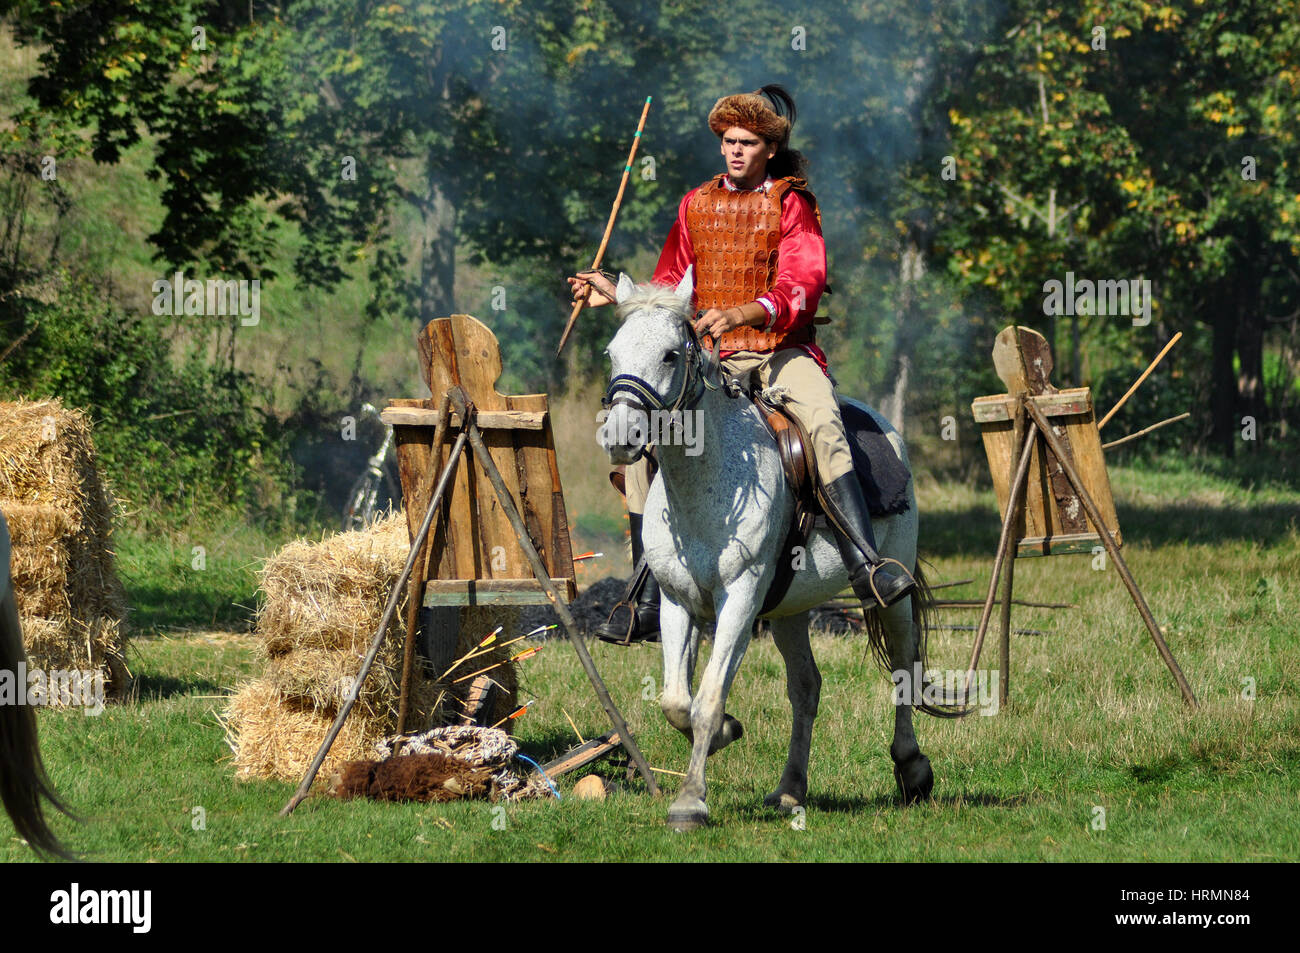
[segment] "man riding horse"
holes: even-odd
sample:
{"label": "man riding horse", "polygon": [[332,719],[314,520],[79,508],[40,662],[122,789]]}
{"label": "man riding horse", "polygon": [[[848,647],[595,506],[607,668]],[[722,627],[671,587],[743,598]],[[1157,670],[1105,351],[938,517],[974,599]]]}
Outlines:
{"label": "man riding horse", "polygon": [[[824,354],[815,342],[814,316],[826,283],[826,256],[817,203],[802,175],[806,164],[802,154],[789,148],[789,136],[796,114],[793,100],[781,86],[769,85],[758,91],[719,98],[708,116],[709,127],[718,135],[727,170],[684,196],[653,275],[654,283],[674,287],[694,265],[697,314],[695,328],[705,348],[720,340],[722,369],[737,379],[784,392],[784,409],[808,434],[821,485],[820,495],[857,597],[870,604],[891,605],[915,589],[915,581],[898,563],[881,561]],[[641,588],[630,627],[607,622],[597,633],[602,639],[623,644],[658,637],[659,588],[651,575]],[[640,560],[643,513],[651,476],[645,458],[627,469],[626,490],[635,565]],[[589,307],[613,303],[616,291],[610,279],[597,272],[584,272],[569,280],[575,294],[590,283]]]}

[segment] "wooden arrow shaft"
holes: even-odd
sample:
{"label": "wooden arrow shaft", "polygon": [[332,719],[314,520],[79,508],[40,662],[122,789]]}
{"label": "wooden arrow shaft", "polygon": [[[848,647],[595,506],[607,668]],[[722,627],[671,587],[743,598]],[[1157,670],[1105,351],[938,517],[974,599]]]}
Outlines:
{"label": "wooden arrow shaft", "polygon": [[[641,139],[652,98],[647,97],[629,152],[616,197],[600,244],[590,270],[599,270],[622,202],[636,152]],[[557,358],[563,350],[579,314],[590,296],[590,286],[587,286],[575,302],[556,351]]]}
{"label": "wooden arrow shaft", "polygon": [[1098,430],[1102,429],[1106,424],[1133,394],[1182,336],[1182,332],[1178,331],[1170,340],[1142,374],[1122,397],[1101,420],[1098,424]]}

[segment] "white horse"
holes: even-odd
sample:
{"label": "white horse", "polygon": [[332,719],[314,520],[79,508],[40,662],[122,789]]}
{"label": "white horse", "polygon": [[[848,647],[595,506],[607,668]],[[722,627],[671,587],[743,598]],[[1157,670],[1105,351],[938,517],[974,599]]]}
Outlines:
{"label": "white horse", "polygon": [[[742,736],[741,722],[724,712],[726,699],[777,565],[794,506],[774,442],[754,404],[709,384],[709,372],[689,320],[694,279],[689,269],[676,289],[637,285],[621,274],[615,298],[624,324],[607,348],[613,375],[605,403],[611,405],[599,438],[612,463],[631,463],[639,457],[653,431],[644,415],[656,411],[696,411],[697,431],[689,442],[661,435],[657,451],[659,471],[646,499],[642,538],[648,564],[662,589],[660,625],[664,666],[662,706],[666,719],[693,743],[687,776],[669,812],[669,827],[688,831],[707,823],[705,764],[707,757]],[[776,788],[763,803],[787,813],[806,803],[809,747],[822,682],[808,642],[809,610],[844,590],[849,580],[832,533],[822,528],[812,533],[799,571],[778,606],[766,615],[786,667],[793,722],[787,763]],[[930,597],[916,562],[918,514],[910,480],[906,512],[872,521],[880,553],[912,569],[920,595],[868,613],[868,635],[878,661],[893,674],[901,697],[932,714],[951,716],[962,712],[920,703],[925,687],[917,675],[924,670],[925,623]],[[934,774],[912,731],[912,704],[897,704],[891,749],[896,782],[905,803],[930,796]],[[702,630],[708,621],[715,621],[713,651],[694,698],[692,686]],[[906,466],[903,442],[887,421],[871,412]]]}

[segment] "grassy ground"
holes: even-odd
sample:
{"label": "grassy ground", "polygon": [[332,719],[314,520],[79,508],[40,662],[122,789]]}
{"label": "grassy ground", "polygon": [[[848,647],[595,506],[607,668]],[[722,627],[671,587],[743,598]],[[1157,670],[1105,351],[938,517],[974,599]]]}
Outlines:
{"label": "grassy ground", "polygon": [[[759,806],[780,773],[790,726],[780,659],[769,640],[753,644],[738,677],[729,709],[746,724],[745,738],[710,761],[712,828],[688,837],[664,828],[667,800],[652,801],[635,781],[601,804],[575,801],[429,806],[310,800],[288,821],[275,816],[293,785],[235,782],[216,713],[223,694],[254,667],[241,604],[252,605],[251,567],[276,544],[256,535],[209,533],[207,571],[191,570],[191,539],[122,540],[122,567],[137,615],[131,663],[139,679],[139,699],[94,718],[71,712],[39,712],[44,755],[56,785],[85,821],[56,823],[69,844],[95,858],[119,860],[741,860],[1027,860],[1285,860],[1300,856],[1300,626],[1299,494],[1282,486],[1249,486],[1192,472],[1118,468],[1114,476],[1129,562],[1203,706],[1187,712],[1111,567],[1095,571],[1088,556],[1018,562],[1017,593],[1024,599],[1079,602],[1070,611],[1016,610],[1015,623],[1048,633],[1013,639],[1012,701],[995,716],[948,722],[918,718],[919,736],[938,777],[933,803],[907,809],[897,806],[887,752],[892,721],[888,682],[872,667],[862,639],[819,636],[814,647],[825,679],[812,756],[810,801],[804,831]],[[977,596],[985,584],[997,528],[989,491],[921,482],[924,543],[936,581],[975,577],[976,584],[946,593]],[[566,714],[587,737],[601,731],[604,719],[571,652],[559,643],[525,663],[522,692],[537,701],[517,730],[525,750],[542,759],[576,742]],[[594,643],[593,654],[653,766],[680,772],[688,749],[657,711],[659,657],[653,645],[624,650]],[[931,664],[940,669],[964,667],[972,635],[947,631],[931,638]],[[0,860],[25,860],[29,854],[0,820]],[[976,612],[949,612],[945,620],[973,624]],[[179,619],[207,627],[179,632],[167,624]],[[679,780],[667,773],[660,778],[670,797]]]}

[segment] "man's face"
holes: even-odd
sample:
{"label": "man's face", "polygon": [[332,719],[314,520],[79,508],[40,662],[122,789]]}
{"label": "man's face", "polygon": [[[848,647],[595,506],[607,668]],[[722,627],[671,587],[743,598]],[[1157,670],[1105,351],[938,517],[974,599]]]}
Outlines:
{"label": "man's face", "polygon": [[721,142],[721,150],[729,174],[734,184],[742,188],[757,188],[765,179],[767,162],[775,155],[777,148],[775,143],[768,143],[754,132],[737,126],[724,131]]}

